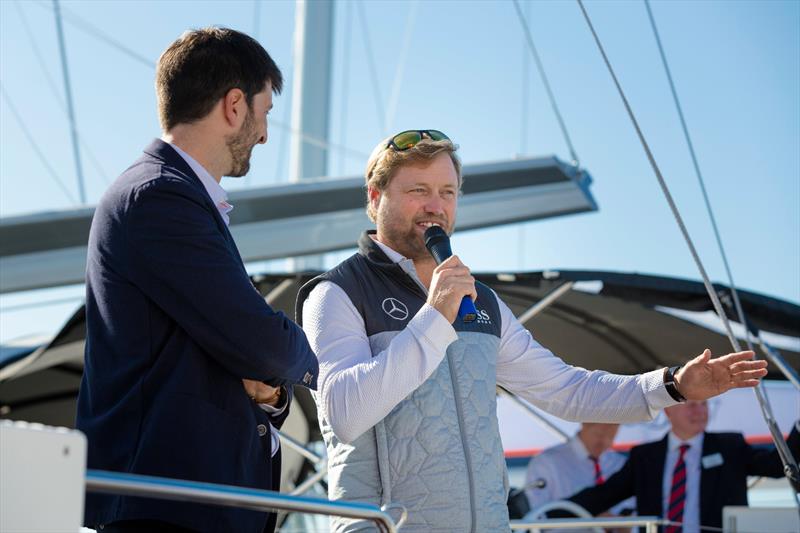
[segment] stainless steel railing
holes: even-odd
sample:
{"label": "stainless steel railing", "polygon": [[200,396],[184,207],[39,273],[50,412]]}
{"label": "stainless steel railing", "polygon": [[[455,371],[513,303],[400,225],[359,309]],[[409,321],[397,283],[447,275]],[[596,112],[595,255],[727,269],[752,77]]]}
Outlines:
{"label": "stainless steel railing", "polygon": [[299,512],[368,520],[374,522],[379,529],[387,533],[396,533],[399,526],[403,523],[405,516],[396,524],[386,511],[374,505],[348,502],[332,502],[324,499],[287,495],[271,491],[216,484],[96,470],[86,470],[86,492],[98,492],[210,504],[262,511],[276,511]]}
{"label": "stainless steel railing", "polygon": [[511,521],[511,530],[532,530],[537,531],[541,529],[563,529],[586,528],[630,528],[640,526],[645,527],[645,533],[657,533],[659,525],[670,523],[655,516],[644,516],[640,517],[588,518],[557,518],[542,520],[534,520],[530,521],[520,520],[515,520]]}

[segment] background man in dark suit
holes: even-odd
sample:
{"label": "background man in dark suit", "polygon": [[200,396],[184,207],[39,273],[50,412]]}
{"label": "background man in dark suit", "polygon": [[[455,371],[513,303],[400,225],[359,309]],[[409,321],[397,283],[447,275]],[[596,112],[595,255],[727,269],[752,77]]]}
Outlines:
{"label": "background man in dark suit", "polygon": [[[318,364],[302,330],[281,313],[272,311],[252,285],[227,227],[230,206],[219,183],[223,175],[242,176],[248,171],[252,148],[267,141],[267,115],[272,106],[272,93],[282,90],[282,74],[265,50],[252,38],[230,29],[209,28],[185,33],[161,54],[156,75],[159,117],[164,134],[146,148],[143,155],[111,185],[96,209],[88,244],[86,299],[87,326],[85,369],[78,399],[77,427],[88,436],[88,468],[111,470],[277,490],[280,473],[277,435],[271,430],[286,418],[293,383],[316,388]],[[275,515],[236,509],[130,497],[89,495],[84,522],[106,531],[272,531]]]}
{"label": "background man in dark suit", "polygon": [[[700,526],[722,527],[722,507],[730,505],[747,505],[747,476],[783,477],[782,463],[775,449],[755,448],[746,443],[741,433],[705,433],[708,420],[708,409],[706,401],[690,401],[664,409],[672,429],[662,440],[633,447],[626,465],[603,484],[586,489],[568,498],[584,507],[593,514],[599,514],[625,498],[636,495],[637,514],[663,517],[675,522],[682,522],[684,527],[665,527],[665,533],[697,533]],[[787,442],[795,458],[800,458],[800,421],[792,430]]]}

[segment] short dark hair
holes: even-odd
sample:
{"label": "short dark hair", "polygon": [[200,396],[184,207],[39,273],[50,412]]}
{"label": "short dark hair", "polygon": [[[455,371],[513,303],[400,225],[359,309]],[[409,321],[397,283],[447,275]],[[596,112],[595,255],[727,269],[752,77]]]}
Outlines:
{"label": "short dark hair", "polygon": [[273,92],[278,94],[282,91],[283,78],[280,70],[264,48],[254,39],[243,33],[223,27],[210,27],[186,32],[163,52],[158,62],[156,72],[156,86],[159,120],[164,131],[168,131],[178,124],[194,122],[207,116],[216,103],[231,89],[240,88],[245,95],[248,106],[252,105],[253,96],[262,91],[267,81],[271,83]]}

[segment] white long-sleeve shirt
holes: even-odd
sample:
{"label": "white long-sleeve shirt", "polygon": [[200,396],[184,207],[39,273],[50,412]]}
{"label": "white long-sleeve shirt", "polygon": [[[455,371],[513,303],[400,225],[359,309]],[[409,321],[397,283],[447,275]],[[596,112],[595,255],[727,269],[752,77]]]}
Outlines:
{"label": "white long-sleeve shirt", "polygon": [[[450,343],[458,339],[455,330],[437,310],[428,304],[423,305],[401,333],[394,337],[387,348],[378,354],[372,354],[363,319],[345,292],[333,282],[321,281],[310,293],[303,307],[303,327],[320,364],[318,390],[315,394],[320,411],[341,441],[351,442],[385,417],[395,406],[424,382],[440,364]],[[624,423],[651,419],[661,409],[676,403],[665,390],[662,369],[634,376],[624,376],[570,366],[540,345],[516,319],[510,309],[498,298],[502,327],[497,359],[497,383],[544,410],[567,420]],[[379,242],[386,255],[419,282],[412,262]]]}
{"label": "white long-sleeve shirt", "polygon": [[[569,441],[549,448],[530,460],[526,476],[526,493],[531,509],[535,509],[546,503],[565,499],[583,489],[595,485],[596,481],[594,463],[579,436],[575,435]],[[623,467],[626,461],[625,456],[612,450],[607,450],[600,455],[599,460],[602,475],[606,480]],[[618,514],[623,509],[635,509],[635,499],[632,497],[616,505],[611,510],[612,514]]]}

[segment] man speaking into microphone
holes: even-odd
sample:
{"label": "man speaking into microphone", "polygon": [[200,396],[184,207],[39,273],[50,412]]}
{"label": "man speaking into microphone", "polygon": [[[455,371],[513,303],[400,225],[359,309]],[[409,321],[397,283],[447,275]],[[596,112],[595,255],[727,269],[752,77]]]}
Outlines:
{"label": "man speaking into microphone", "polygon": [[[444,133],[436,130],[410,130],[381,141],[373,151],[366,168],[367,212],[378,228],[361,236],[357,253],[301,288],[296,313],[321,364],[316,399],[321,429],[328,450],[329,499],[405,506],[409,515],[403,531],[508,531],[507,478],[497,419],[495,388],[498,383],[553,415],[569,420],[619,423],[651,419],[661,409],[685,399],[706,399],[735,387],[754,386],[766,372],[764,361],[751,361],[752,351],[711,359],[707,350],[679,369],[662,369],[635,376],[622,376],[572,367],[538,344],[491,289],[477,282],[456,255],[437,253],[440,265],[426,247],[425,234],[433,226],[440,226],[448,236],[453,232],[462,177],[456,147]],[[369,523],[334,517],[332,531],[369,531]],[[458,313],[465,296],[474,301],[475,311]]]}

